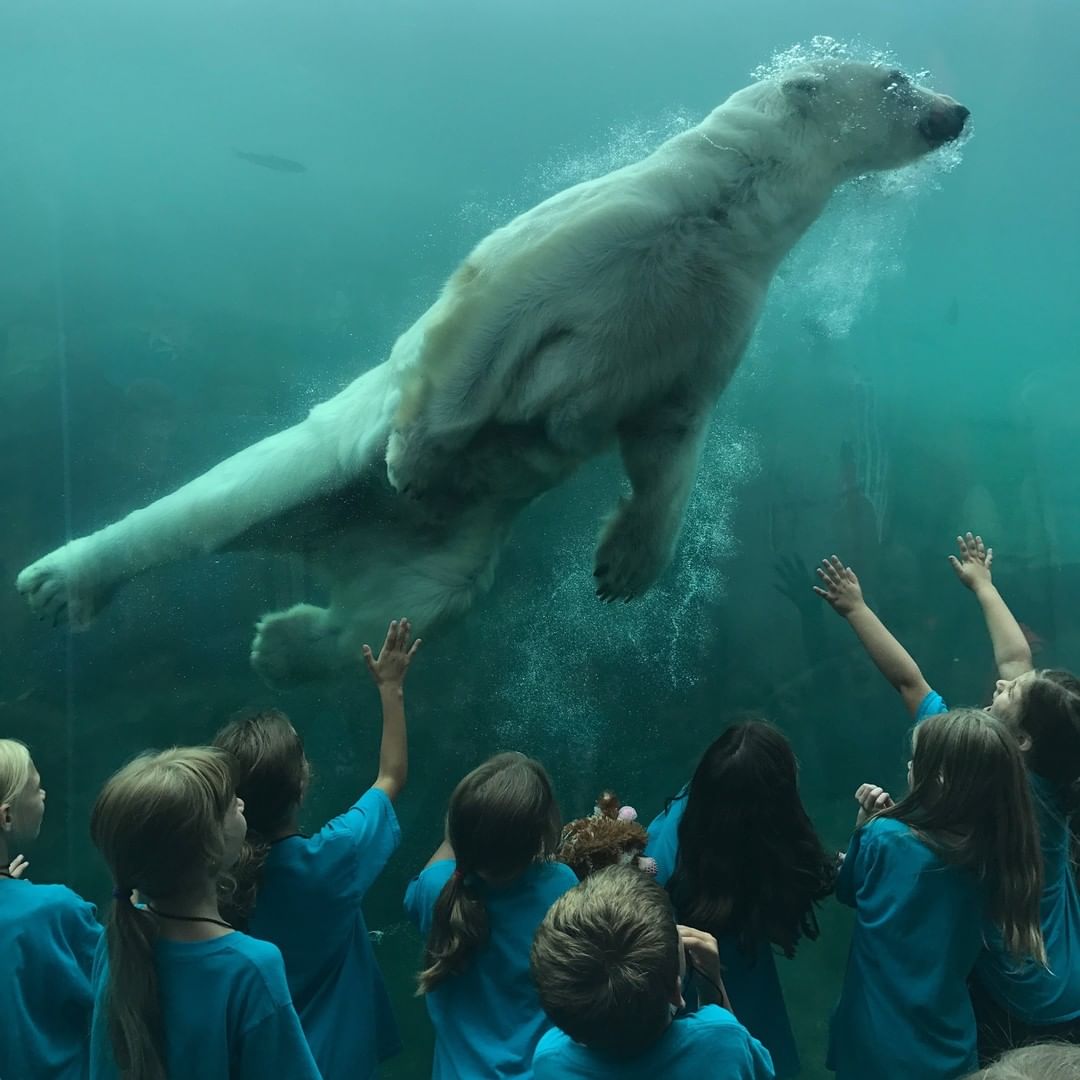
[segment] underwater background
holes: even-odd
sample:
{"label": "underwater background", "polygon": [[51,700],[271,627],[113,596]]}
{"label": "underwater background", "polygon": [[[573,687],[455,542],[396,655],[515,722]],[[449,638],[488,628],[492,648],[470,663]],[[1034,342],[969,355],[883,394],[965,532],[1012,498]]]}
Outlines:
{"label": "underwater background", "polygon": [[[457,261],[489,230],[552,192],[640,157],[763,72],[803,55],[885,56],[972,108],[972,137],[915,168],[847,185],[782,268],[752,346],[717,412],[678,558],[659,586],[631,606],[604,607],[593,597],[591,552],[599,522],[622,482],[613,461],[599,461],[527,511],[491,591],[462,623],[430,635],[408,682],[412,777],[399,806],[405,841],[365,904],[407,1045],[384,1077],[428,1076],[431,1037],[422,1002],[410,995],[421,943],[401,912],[405,885],[439,842],[446,799],[458,777],[496,749],[522,749],[548,764],[566,819],[587,813],[607,786],[648,820],[687,778],[704,747],[735,717],[752,710],[778,722],[797,747],[806,805],[830,848],[846,846],[858,782],[903,786],[907,726],[903,708],[842,623],[810,591],[812,563],[835,550],[859,572],[870,600],[948,701],[984,703],[995,671],[978,610],[944,560],[958,530],[979,530],[995,548],[995,580],[1032,637],[1038,666],[1075,666],[1080,650],[1080,357],[1076,313],[1080,263],[1075,59],[1080,7],[1066,0],[863,3],[847,0],[645,3],[641,0],[451,0],[60,2],[0,2],[0,731],[29,743],[49,794],[45,827],[31,858],[34,881],[63,881],[103,905],[109,885],[88,840],[88,809],[104,777],[142,747],[204,741],[242,705],[278,703],[304,734],[315,774],[304,822],[314,828],[349,804],[376,774],[379,704],[359,661],[351,684],[271,693],[247,666],[252,625],[261,613],[312,597],[302,567],[267,557],[232,555],[156,572],[129,585],[85,635],[36,624],[13,587],[18,570],[44,553],[164,494],[250,442],[287,426],[387,355],[394,338],[426,308]],[[847,955],[848,913],[831,903],[822,911],[823,936],[780,967],[807,1077],[823,1077],[824,1035]]]}

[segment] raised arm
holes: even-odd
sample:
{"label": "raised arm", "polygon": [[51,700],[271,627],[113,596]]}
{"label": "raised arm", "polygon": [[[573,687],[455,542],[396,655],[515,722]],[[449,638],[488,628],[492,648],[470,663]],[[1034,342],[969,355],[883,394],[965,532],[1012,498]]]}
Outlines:
{"label": "raised arm", "polygon": [[991,572],[993,549],[986,547],[981,537],[968,532],[965,536],[957,536],[959,557],[950,555],[949,560],[959,580],[973,592],[981,607],[992,644],[999,676],[1003,679],[1011,679],[1033,669],[1033,661],[1029,643],[1018,622],[993,584]]}
{"label": "raised arm", "polygon": [[393,802],[406,784],[408,769],[407,735],[403,688],[404,679],[410,664],[421,643],[419,638],[409,646],[411,628],[407,619],[391,622],[383,645],[376,659],[368,645],[363,646],[364,657],[372,677],[378,689],[382,706],[383,728],[380,750],[379,772],[373,786],[384,791]]}
{"label": "raised arm", "polygon": [[814,591],[831,605],[851,626],[871,659],[889,682],[899,692],[910,716],[915,717],[922,702],[931,689],[913,658],[866,604],[857,577],[850,567],[846,567],[834,554],[830,559],[824,559],[816,572],[822,584],[814,587]]}

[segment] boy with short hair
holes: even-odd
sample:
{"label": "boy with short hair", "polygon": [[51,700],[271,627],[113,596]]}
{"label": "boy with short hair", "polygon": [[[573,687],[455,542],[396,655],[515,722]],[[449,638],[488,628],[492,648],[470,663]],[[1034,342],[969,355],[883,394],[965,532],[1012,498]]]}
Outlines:
{"label": "boy with short hair", "polygon": [[717,947],[712,935],[676,925],[665,889],[633,867],[617,866],[595,873],[556,901],[536,933],[531,954],[532,971],[544,1009],[557,1028],[545,1034],[534,1055],[534,1079],[561,1078],[601,1079],[606,1077],[703,1080],[712,1076],[733,1080],[774,1080],[770,1054],[725,1008],[710,1003],[689,1014],[677,1015],[684,1006],[682,984],[687,962],[722,995]]}

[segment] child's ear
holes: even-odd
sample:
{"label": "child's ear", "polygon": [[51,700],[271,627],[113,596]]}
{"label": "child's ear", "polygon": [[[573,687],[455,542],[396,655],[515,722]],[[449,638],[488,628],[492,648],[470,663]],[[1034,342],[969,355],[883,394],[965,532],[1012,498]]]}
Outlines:
{"label": "child's ear", "polygon": [[0,804],[0,828],[5,832],[10,832],[13,828],[13,820],[10,803]]}

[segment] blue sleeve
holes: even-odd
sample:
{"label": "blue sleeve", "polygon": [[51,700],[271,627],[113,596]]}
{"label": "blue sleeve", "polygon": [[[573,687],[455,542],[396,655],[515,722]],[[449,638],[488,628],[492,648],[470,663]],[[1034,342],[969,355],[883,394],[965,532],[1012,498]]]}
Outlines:
{"label": "blue sleeve", "polygon": [[268,1077],[287,1077],[291,1080],[321,1080],[321,1076],[293,1005],[289,1002],[278,1007],[243,1034],[238,1049],[236,1071],[230,1070],[230,1076],[238,1080],[264,1080]]}
{"label": "blue sleeve", "polygon": [[748,1036],[748,1047],[750,1059],[750,1077],[754,1080],[775,1080],[776,1075],[772,1058],[770,1053],[761,1042],[752,1036]]}
{"label": "blue sleeve", "polygon": [[369,889],[399,845],[401,836],[399,823],[391,800],[381,789],[372,787],[343,814],[331,820],[309,842],[309,848],[321,858],[332,852],[345,861],[350,894],[362,896]]}
{"label": "blue sleeve", "polygon": [[427,935],[431,926],[433,910],[439,894],[456,867],[455,860],[440,860],[427,867],[410,882],[406,892],[404,904],[407,915],[423,935]]}
{"label": "blue sleeve", "polygon": [[75,962],[88,981],[92,980],[97,950],[103,934],[103,928],[97,919],[94,906],[80,899],[69,911],[64,926],[65,936]]}
{"label": "blue sleeve", "polygon": [[920,704],[914,718],[916,725],[931,716],[949,712],[948,707],[939,693],[931,689],[927,693]]}

